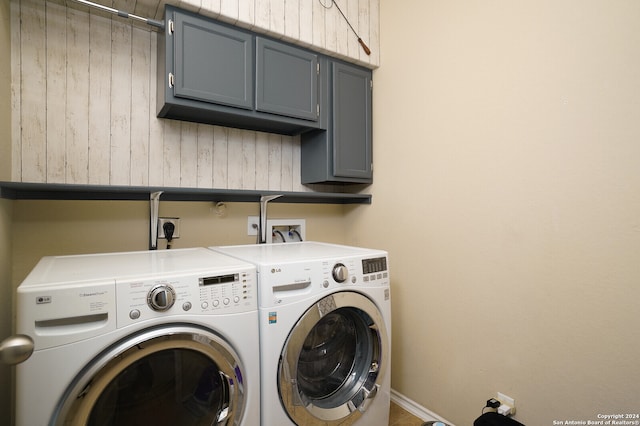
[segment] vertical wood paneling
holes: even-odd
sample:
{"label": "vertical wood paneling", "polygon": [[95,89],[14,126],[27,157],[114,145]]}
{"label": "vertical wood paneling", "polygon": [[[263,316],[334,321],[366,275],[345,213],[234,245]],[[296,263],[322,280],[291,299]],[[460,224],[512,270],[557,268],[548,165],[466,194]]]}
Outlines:
{"label": "vertical wood paneling", "polygon": [[166,120],[164,124],[163,156],[162,167],[162,185],[172,187],[179,187],[181,180],[180,176],[181,172],[180,146],[181,140],[181,122],[174,120]]}
{"label": "vertical wood paneling", "polygon": [[239,4],[237,0],[221,0],[220,5],[220,14],[224,16],[228,22],[235,24],[238,20],[239,14]]}
{"label": "vertical wood paneling", "polygon": [[[370,0],[358,0],[359,5],[358,18],[358,32],[360,36],[363,40],[370,40],[369,28],[370,30],[369,15],[369,6]],[[362,49],[359,49],[359,59],[368,63],[370,59]],[[371,45],[369,41],[368,45],[371,49]]]}
{"label": "vertical wood paneling", "polygon": [[[327,10],[320,1],[312,1],[312,15],[313,19],[312,28],[312,44],[320,49],[324,49],[326,45],[325,28],[325,17]],[[322,0],[325,2],[328,0]]]}
{"label": "vertical wood paneling", "polygon": [[248,28],[252,28],[255,24],[255,4],[254,0],[236,0],[238,4],[238,25]]}
{"label": "vertical wood paneling", "polygon": [[213,153],[214,135],[213,126],[204,124],[198,124],[197,144],[198,148],[197,163],[197,187],[202,188],[209,188],[213,187]]}
{"label": "vertical wood paneling", "polygon": [[[13,179],[18,181],[231,188],[305,191],[322,187],[301,185],[300,180],[300,138],[161,119],[156,118],[156,81],[157,31],[89,8],[66,8],[62,1],[11,0],[12,20],[21,24],[12,26],[12,149]],[[318,0],[184,0],[178,5],[210,16],[223,15],[239,25],[256,29],[325,51],[375,64],[379,54],[373,60],[365,56],[336,8],[325,9]],[[338,0],[354,26],[375,53],[378,40],[379,0]],[[165,3],[177,4],[172,0],[117,0],[116,7],[143,16],[162,18]]]}
{"label": "vertical wood paneling", "polygon": [[152,31],[150,41],[150,59],[151,67],[149,79],[150,92],[149,99],[148,117],[149,125],[149,157],[147,161],[149,173],[149,185],[155,186],[159,186],[163,185],[163,177],[164,135],[164,120],[160,120],[156,118],[157,85],[157,75],[155,67],[157,56],[157,33]]}
{"label": "vertical wood paneling", "polygon": [[244,159],[243,152],[243,146],[242,135],[243,131],[231,128],[228,131],[228,140],[227,163],[229,165],[228,170],[228,177],[227,184],[229,188],[243,188],[243,183],[242,164]]}
{"label": "vertical wood paneling", "polygon": [[112,57],[111,53],[111,20],[91,11],[90,16],[90,30],[89,63],[90,89],[88,121],[89,126],[88,179],[89,184],[110,184],[110,140],[111,124],[110,120],[111,108],[110,96],[111,90],[111,81],[110,74]]}
{"label": "vertical wood paneling", "polygon": [[65,146],[67,139],[66,131],[68,126],[66,110],[68,106],[67,101],[67,8],[62,5],[47,2],[46,13],[46,82],[47,86],[46,95],[46,158],[47,166],[46,170],[47,182],[58,183],[65,183]]}
{"label": "vertical wood paneling", "polygon": [[369,24],[369,48],[373,47],[370,59],[370,64],[377,65],[380,63],[380,37],[379,33],[380,5],[379,0],[369,0],[369,8],[367,12]]}
{"label": "vertical wood paneling", "polygon": [[197,187],[197,172],[198,150],[197,140],[198,132],[196,123],[187,122],[183,122],[181,126],[180,149],[180,154],[179,158],[180,164],[180,179],[179,186],[184,187]]}
{"label": "vertical wood paneling", "polygon": [[88,153],[89,147],[88,130],[89,78],[89,23],[88,14],[68,8],[67,19],[68,24],[67,39],[67,65],[66,100],[67,106],[66,111],[67,115],[66,120],[67,125],[66,134],[66,150],[65,154],[66,168],[65,183],[84,184],[88,183]]}
{"label": "vertical wood paneling", "polygon": [[268,134],[268,190],[277,190],[281,188],[281,183],[282,173],[281,169],[282,163],[282,136],[275,134]]}
{"label": "vertical wood paneling", "polygon": [[293,169],[292,165],[293,159],[293,136],[282,136],[281,147],[281,163],[280,167],[281,171],[281,181],[279,187],[279,189],[286,191],[293,191]]}
{"label": "vertical wood paneling", "polygon": [[227,134],[229,129],[218,126],[214,126],[213,165],[213,184],[215,188],[221,188],[223,189],[228,188],[227,181]]}
{"label": "vertical wood paneling", "polygon": [[291,164],[293,180],[292,191],[303,191],[308,190],[301,182],[300,175],[301,177],[301,153],[300,136],[296,136],[292,138],[292,166]]}
{"label": "vertical wood paneling", "polygon": [[280,35],[284,34],[285,26],[285,14],[284,16],[285,8],[284,0],[270,0],[270,10],[269,29],[272,34]]}
{"label": "vertical wood paneling", "polygon": [[249,132],[243,132],[242,137],[242,189],[255,189],[256,185],[256,132],[251,131]]}
{"label": "vertical wood paneling", "polygon": [[256,189],[269,189],[269,134],[262,132],[256,132],[256,142],[255,146],[256,152],[255,170],[256,182]]}
{"label": "vertical wood paneling", "polygon": [[[336,8],[334,14],[336,17],[336,44],[335,51],[341,56],[345,57],[349,55],[349,40],[352,40],[357,37],[351,32],[347,21]],[[348,1],[340,1],[339,5],[344,14],[348,17]],[[355,25],[354,28],[358,28]]]}
{"label": "vertical wood paneling", "polygon": [[12,158],[12,165],[11,180],[18,181],[22,180],[22,169],[21,165],[22,159],[21,151],[22,141],[21,116],[21,109],[22,105],[21,98],[21,67],[22,63],[20,55],[21,51],[21,25],[19,24],[21,20],[20,8],[20,4],[16,2],[11,2],[10,6],[11,12],[11,20],[14,24],[11,25],[11,41],[12,45],[11,54],[11,100],[12,116],[11,121],[12,129],[11,133],[12,137],[12,148],[11,152]]}
{"label": "vertical wood paneling", "polygon": [[305,0],[299,0],[299,42],[304,45],[309,45],[313,43],[313,3]]}
{"label": "vertical wood paneling", "polygon": [[21,155],[22,159],[21,168],[21,180],[27,182],[46,182],[46,104],[43,100],[43,94],[46,94],[46,32],[45,11],[40,2],[24,0],[22,4],[21,15],[21,62],[22,66],[21,73],[22,80],[21,87],[21,118],[22,136]]}
{"label": "vertical wood paneling", "polygon": [[300,36],[300,18],[299,16],[300,0],[285,0],[284,9],[284,33],[287,38],[293,40],[299,40]]}
{"label": "vertical wood paneling", "polygon": [[132,33],[132,47],[131,66],[132,70],[131,99],[132,106],[131,113],[131,170],[130,179],[131,185],[140,186],[145,186],[149,184],[149,145],[150,141],[149,134],[150,129],[149,120],[149,102],[150,90],[156,91],[155,85],[151,90],[149,77],[156,64],[150,64],[150,32],[134,27]]}
{"label": "vertical wood paneling", "polygon": [[256,1],[255,6],[255,28],[257,31],[261,31],[265,32],[269,30],[270,20],[270,0],[264,0],[260,1]]}
{"label": "vertical wood paneling", "polygon": [[[359,1],[346,1],[345,8],[343,9],[349,21],[356,31],[361,37],[359,27]],[[347,44],[347,56],[352,57],[359,57],[359,52],[361,48],[357,40],[357,36],[353,34],[349,28],[347,28],[347,33],[345,37]],[[363,41],[370,47],[368,38],[363,38]]]}
{"label": "vertical wood paneling", "polygon": [[[207,16],[216,17],[220,15],[221,5],[221,0],[201,0],[201,13]],[[164,14],[160,11],[160,17]],[[164,10],[164,5],[160,8]],[[162,0],[165,1],[167,0]]]}
{"label": "vertical wood paneling", "polygon": [[324,24],[320,29],[321,33],[325,34],[325,44],[324,46],[326,50],[337,52],[337,32],[338,30],[341,16],[335,5],[332,5],[332,7],[325,9],[324,14],[325,19]]}
{"label": "vertical wood paneling", "polygon": [[116,185],[128,185],[130,181],[131,155],[131,129],[130,125],[131,117],[131,37],[132,27],[116,20],[112,20],[111,34],[112,38],[111,99],[111,125],[110,156],[111,161],[110,168],[110,183]]}

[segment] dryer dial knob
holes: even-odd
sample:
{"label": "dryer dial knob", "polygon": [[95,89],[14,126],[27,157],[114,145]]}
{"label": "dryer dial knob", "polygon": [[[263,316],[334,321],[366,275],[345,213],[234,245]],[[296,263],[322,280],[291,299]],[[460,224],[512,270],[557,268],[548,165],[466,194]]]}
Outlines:
{"label": "dryer dial knob", "polygon": [[348,276],[348,271],[347,267],[343,264],[341,263],[337,263],[339,264],[334,265],[332,275],[336,282],[341,283],[345,282],[347,280]]}
{"label": "dryer dial knob", "polygon": [[147,298],[147,302],[150,308],[156,311],[165,311],[171,308],[175,302],[176,296],[174,289],[168,285],[162,284],[157,286],[156,286],[149,291]]}

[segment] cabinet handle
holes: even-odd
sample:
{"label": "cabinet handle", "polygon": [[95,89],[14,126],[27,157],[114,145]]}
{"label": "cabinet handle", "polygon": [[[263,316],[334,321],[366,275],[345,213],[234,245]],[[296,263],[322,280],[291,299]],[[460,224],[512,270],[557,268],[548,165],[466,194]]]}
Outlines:
{"label": "cabinet handle", "polygon": [[168,76],[168,83],[170,88],[173,88],[174,86],[174,75],[173,73],[169,73]]}

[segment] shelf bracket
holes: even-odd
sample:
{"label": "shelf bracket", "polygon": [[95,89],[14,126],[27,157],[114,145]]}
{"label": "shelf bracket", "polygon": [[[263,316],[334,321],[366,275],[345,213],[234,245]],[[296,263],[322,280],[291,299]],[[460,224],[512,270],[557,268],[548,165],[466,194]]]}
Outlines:
{"label": "shelf bracket", "polygon": [[258,236],[257,244],[265,244],[267,241],[267,203],[272,200],[277,198],[282,197],[282,194],[276,194],[278,195],[260,196],[260,220]]}
{"label": "shelf bracket", "polygon": [[160,197],[163,191],[158,191],[150,194],[150,237],[149,250],[157,250],[158,231],[158,227],[159,205]]}

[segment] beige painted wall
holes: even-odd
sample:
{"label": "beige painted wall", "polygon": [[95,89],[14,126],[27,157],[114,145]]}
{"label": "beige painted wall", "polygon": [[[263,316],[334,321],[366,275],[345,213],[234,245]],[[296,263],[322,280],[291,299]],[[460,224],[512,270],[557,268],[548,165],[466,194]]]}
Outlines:
{"label": "beige painted wall", "polygon": [[640,3],[634,1],[567,0],[506,2],[381,0],[381,67],[374,72],[374,202],[371,208],[351,212],[352,243],[387,247],[391,256],[393,300],[393,388],[458,425],[471,425],[487,399],[499,391],[517,399],[517,419],[528,425],[551,425],[553,420],[596,420],[599,413],[638,413],[640,341],[640,142]]}

